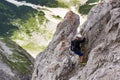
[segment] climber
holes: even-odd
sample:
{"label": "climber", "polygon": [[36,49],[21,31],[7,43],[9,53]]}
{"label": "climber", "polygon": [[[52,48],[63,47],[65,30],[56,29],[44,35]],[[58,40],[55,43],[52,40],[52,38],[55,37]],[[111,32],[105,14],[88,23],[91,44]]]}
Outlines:
{"label": "climber", "polygon": [[82,35],[78,34],[75,36],[75,39],[71,41],[71,50],[80,57],[80,61],[82,64],[83,60],[83,53],[81,51],[81,43],[84,43],[86,38],[81,36]]}

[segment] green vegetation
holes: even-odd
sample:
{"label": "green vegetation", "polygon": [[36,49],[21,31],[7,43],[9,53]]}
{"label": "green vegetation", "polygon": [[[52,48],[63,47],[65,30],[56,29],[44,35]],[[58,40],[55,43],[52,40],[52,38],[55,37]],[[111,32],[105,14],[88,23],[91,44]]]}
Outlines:
{"label": "green vegetation", "polygon": [[28,50],[29,51],[35,53],[33,52],[38,52],[39,54],[39,52],[44,50],[46,47],[45,45],[39,45],[41,46],[34,44],[36,43],[30,42],[28,44],[22,45],[23,48]]}
{"label": "green vegetation", "polygon": [[[41,35],[44,39],[45,40],[47,41],[52,38],[52,34],[54,34],[50,31],[49,30],[45,23],[49,22],[48,21],[45,17],[45,13],[42,11],[38,11],[33,9],[29,7],[23,6],[18,7],[14,5],[3,0],[3,1],[0,2],[0,17],[1,15],[0,22],[0,36],[5,37],[11,38],[13,40],[23,47],[25,49],[31,51],[35,50],[40,51],[42,51],[45,47],[45,45],[37,45],[40,43],[34,43],[35,39],[33,39],[34,35],[34,34],[38,34],[39,37]],[[30,0],[32,1],[34,0]],[[21,42],[23,43],[20,43]]]}
{"label": "green vegetation", "polygon": [[70,0],[70,4],[75,6],[80,4],[82,2],[79,0]]}
{"label": "green vegetation", "polygon": [[85,3],[94,3],[100,1],[98,0],[89,0]]}
{"label": "green vegetation", "polygon": [[59,15],[55,16],[57,15],[52,15],[53,17],[57,19],[61,19],[61,17]]}
{"label": "green vegetation", "polygon": [[26,50],[25,52],[21,47],[17,45],[9,39],[7,38],[1,38],[0,36],[0,40],[4,42],[4,44],[5,42],[7,47],[8,45],[9,49],[10,47],[13,53],[14,54],[6,56],[4,55],[8,53],[2,53],[0,54],[2,57],[2,61],[3,61],[11,68],[13,68],[11,69],[17,71],[22,74],[26,74],[31,73],[32,75],[31,71],[30,66],[33,66],[33,64],[29,59],[27,55],[29,54],[26,54]]}
{"label": "green vegetation", "polygon": [[[12,40],[17,41],[15,40],[19,40],[23,41],[23,44],[20,43],[21,46],[25,49],[32,52],[35,51],[41,51],[46,47],[42,48],[44,47],[42,46],[37,45],[40,43],[35,42],[35,39],[31,37],[35,36],[34,35],[34,33],[39,35],[44,36],[42,37],[46,39],[44,40],[48,40],[51,39],[52,35],[53,34],[49,31],[48,30],[46,26],[44,25],[42,25],[45,20],[47,23],[48,20],[43,16],[41,16],[39,15],[43,13],[38,13],[34,16],[31,16],[28,20],[29,21],[23,22],[24,21],[17,19],[19,20],[13,21],[13,24],[16,24],[16,26],[19,25],[19,30],[14,31],[14,33],[11,38]],[[35,16],[38,16],[38,24],[36,21],[36,17]]]}
{"label": "green vegetation", "polygon": [[[25,49],[33,52],[34,51],[41,51],[47,46],[42,44],[40,45],[37,37],[40,37],[40,41],[42,37],[44,39],[41,41],[46,41],[43,43],[47,44],[45,43],[52,38],[53,32],[49,30],[47,23],[49,20],[45,18],[45,13],[42,11],[38,11],[33,9],[29,7],[24,6],[18,7],[14,5],[3,0],[0,3],[0,17],[1,15],[0,22],[0,36],[8,37],[10,38],[16,42]],[[70,1],[69,5],[65,0],[17,0],[20,1],[24,1],[29,2],[35,4],[39,4],[43,6],[54,7],[63,7],[68,8],[72,5],[74,5],[75,6],[80,4],[80,1],[78,0],[70,0]],[[85,4],[80,6],[79,10],[80,14],[84,14],[82,15],[88,14],[89,11],[94,4],[90,4],[96,2],[99,0],[90,0],[85,3]],[[57,19],[61,19],[60,16],[58,16],[52,15],[52,17]]]}
{"label": "green vegetation", "polygon": [[93,6],[94,6],[96,5],[92,3],[94,3],[100,1],[98,0],[88,0],[85,4],[80,6],[79,9],[79,13],[83,15],[87,15],[90,10]]}
{"label": "green vegetation", "polygon": [[57,0],[59,4],[58,5],[62,4],[60,5],[65,5],[64,9],[65,8],[71,8],[71,6],[73,6],[77,8],[80,4],[82,2],[79,0]]}
{"label": "green vegetation", "polygon": [[[28,59],[29,58],[24,58],[24,56],[20,56],[20,54],[19,53],[16,54],[19,54],[19,55],[14,54],[11,58],[17,60],[17,62],[14,62],[10,60],[5,56],[2,54],[0,54],[2,56],[2,60],[10,67],[14,70],[15,70],[21,73],[22,74],[26,74],[31,72],[27,67],[31,66],[29,65],[34,65],[32,64],[31,63]],[[22,61],[19,61],[20,60]]]}
{"label": "green vegetation", "polygon": [[19,29],[19,27],[12,24],[11,25],[11,21],[15,20],[19,18],[23,20],[24,21],[25,21],[29,18],[29,14],[27,13],[31,13],[31,15],[34,15],[32,14],[36,11],[31,8],[23,6],[22,7],[18,7],[7,2],[3,0],[0,2],[0,36],[2,36],[9,37],[13,35],[13,32]]}
{"label": "green vegetation", "polygon": [[57,0],[17,0],[20,1],[24,1],[29,2],[35,4],[37,4],[38,6],[38,4],[42,6],[55,7],[67,7],[69,6],[65,4],[61,2],[60,2]]}
{"label": "green vegetation", "polygon": [[90,10],[94,5],[85,4],[81,6],[80,5],[79,12],[79,13],[83,15],[87,15]]}
{"label": "green vegetation", "polygon": [[[44,12],[41,11],[39,12],[34,13],[34,15],[29,14],[30,18],[29,16],[28,20],[23,21],[22,19],[16,19],[11,22],[11,24],[15,25],[13,26],[18,26],[19,28],[19,30],[14,31],[13,35],[11,37],[12,40],[17,41],[22,41],[22,44],[18,42],[17,43],[22,46],[25,50],[27,50],[32,53],[38,52],[37,53],[43,50],[44,50],[46,45],[41,45],[37,42],[34,40],[37,39],[37,36],[42,36],[42,37],[46,42],[52,38],[52,34],[53,34],[50,30],[49,32],[48,26],[47,28],[46,24],[49,20],[45,18],[44,14],[45,16]],[[35,39],[34,34],[38,34],[37,35]]]}
{"label": "green vegetation", "polygon": [[68,8],[69,7],[68,4],[65,3],[58,0],[57,1],[57,5],[56,3],[57,7]]}

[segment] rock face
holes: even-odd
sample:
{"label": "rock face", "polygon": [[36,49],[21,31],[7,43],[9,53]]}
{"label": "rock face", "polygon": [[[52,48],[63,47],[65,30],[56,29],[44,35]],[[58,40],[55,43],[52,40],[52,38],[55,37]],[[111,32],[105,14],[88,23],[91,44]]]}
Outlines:
{"label": "rock face", "polygon": [[87,37],[86,43],[84,45],[84,49],[83,51],[87,60],[87,64],[84,66],[81,65],[79,61],[78,56],[74,54],[70,51],[70,42],[74,37],[76,33],[77,28],[79,24],[79,16],[70,11],[66,15],[63,21],[62,21],[58,24],[57,29],[52,40],[44,51],[37,56],[35,64],[35,69],[32,78],[32,80],[120,80],[120,1],[118,0],[117,0],[113,2],[110,0],[110,2],[105,2],[101,4],[99,4],[92,8],[88,16],[88,20],[83,24],[82,28],[81,33],[86,33]]}
{"label": "rock face", "polygon": [[83,28],[81,32],[86,33],[87,33],[87,39],[88,39],[86,44],[85,45],[85,49],[84,53],[87,54],[88,54],[88,59],[87,63],[84,68],[80,71],[77,72],[79,73],[70,79],[71,80],[120,80],[120,1],[118,0],[115,1],[117,2],[114,2],[99,4],[92,8],[88,16],[88,19],[82,27]]}
{"label": "rock face", "polygon": [[34,59],[24,50],[14,42],[8,39],[6,39],[0,38],[0,80],[30,80],[32,75],[33,69],[33,63]]}
{"label": "rock face", "polygon": [[79,16],[71,11],[69,11],[66,15],[63,21],[62,21],[58,24],[57,29],[52,40],[49,44],[47,48],[46,47],[45,51],[39,54],[36,59],[35,68],[33,75],[32,80],[68,80],[70,76],[71,78],[71,73],[75,67],[75,64],[77,64],[77,60],[76,56],[73,56],[71,51],[69,50],[70,44],[70,42],[75,34],[76,34],[78,25],[79,25]]}

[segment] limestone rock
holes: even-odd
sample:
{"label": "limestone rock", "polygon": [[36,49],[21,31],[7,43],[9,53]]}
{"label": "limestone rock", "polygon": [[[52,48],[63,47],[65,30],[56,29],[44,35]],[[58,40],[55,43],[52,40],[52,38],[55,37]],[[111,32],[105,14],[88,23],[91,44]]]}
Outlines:
{"label": "limestone rock", "polygon": [[52,40],[49,44],[47,48],[46,47],[45,51],[39,54],[36,59],[35,65],[35,69],[33,75],[32,80],[67,80],[72,76],[71,73],[72,72],[74,72],[74,69],[77,63],[77,58],[78,60],[77,56],[74,55],[70,50],[70,43],[77,31],[77,28],[79,24],[79,16],[71,11],[69,11],[66,15],[63,21],[62,21],[58,24],[57,29]]}
{"label": "limestone rock", "polygon": [[58,24],[57,29],[52,40],[44,51],[37,56],[35,64],[35,69],[32,78],[32,80],[120,80],[120,1],[118,0],[113,1],[115,2],[104,2],[93,7],[89,13],[87,21],[83,24],[81,32],[82,34],[86,33],[87,37],[86,43],[84,44],[84,48],[83,53],[84,51],[85,59],[87,60],[87,64],[84,66],[81,65],[79,61],[77,56],[73,54],[70,50],[70,42],[74,37],[76,33],[77,28],[79,24],[79,16],[70,11],[66,15],[63,21],[62,21]]}
{"label": "limestone rock", "polygon": [[33,70],[33,63],[34,59],[23,49],[14,42],[8,39],[0,38],[0,80],[30,80],[31,78],[31,77]]}
{"label": "limestone rock", "polygon": [[85,49],[84,53],[87,55],[88,55],[88,60],[86,66],[80,71],[77,72],[79,73],[70,79],[71,80],[120,80],[120,2],[119,0],[115,0],[117,1],[113,3],[104,3],[101,5],[97,5],[91,9],[91,10],[88,16],[88,19],[82,27],[83,28],[81,32],[86,33],[87,35],[87,42],[84,47]]}

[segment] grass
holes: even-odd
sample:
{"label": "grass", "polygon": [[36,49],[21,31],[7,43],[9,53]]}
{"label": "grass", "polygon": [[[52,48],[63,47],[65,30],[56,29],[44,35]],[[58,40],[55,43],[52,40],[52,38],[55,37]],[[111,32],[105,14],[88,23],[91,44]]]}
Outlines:
{"label": "grass", "polygon": [[[10,22],[14,25],[19,27],[19,30],[14,31],[13,36],[12,34],[11,39],[15,41],[20,45],[26,50],[32,53],[35,52],[39,52],[44,50],[46,45],[41,45],[38,43],[34,42],[35,39],[32,39],[34,35],[34,33],[39,35],[37,36],[42,36],[47,43],[49,39],[50,40],[52,37],[53,32],[51,31],[49,31],[49,29],[45,23],[49,22],[48,21],[45,17],[44,14],[45,16],[44,12],[40,11],[35,13],[34,12],[34,16],[30,14],[29,13],[30,18],[29,16],[28,20],[22,21],[22,19],[16,19],[12,22]],[[53,16],[56,18],[61,18],[58,16]],[[38,22],[35,20],[38,19]],[[39,23],[39,27],[38,25]]]}
{"label": "grass", "polygon": [[29,69],[31,65],[33,65],[26,55],[24,53],[24,55],[19,52],[14,52],[11,56],[7,57],[4,55],[3,54],[5,53],[1,54],[0,54],[2,57],[2,61],[8,65],[11,69],[16,71],[22,74],[27,74],[33,72]]}
{"label": "grass", "polygon": [[61,1],[58,1],[58,7],[67,8],[69,7],[68,4],[65,3]]}
{"label": "grass", "polygon": [[90,10],[94,5],[85,4],[79,7],[79,13],[83,15],[87,15],[88,14]]}
{"label": "grass", "polygon": [[55,16],[57,15],[51,15],[56,19],[62,19],[59,15]]}
{"label": "grass", "polygon": [[41,50],[45,49],[45,46],[41,45],[42,46],[38,46],[37,44],[30,42],[32,43],[25,44],[27,45],[22,45],[23,48],[27,50],[36,51],[37,50]]}
{"label": "grass", "polygon": [[100,1],[98,0],[88,0],[85,4],[81,5],[80,4],[79,10],[78,10],[80,14],[85,15],[87,15],[90,10],[94,5],[95,7],[95,4],[90,4],[93,3]]}

